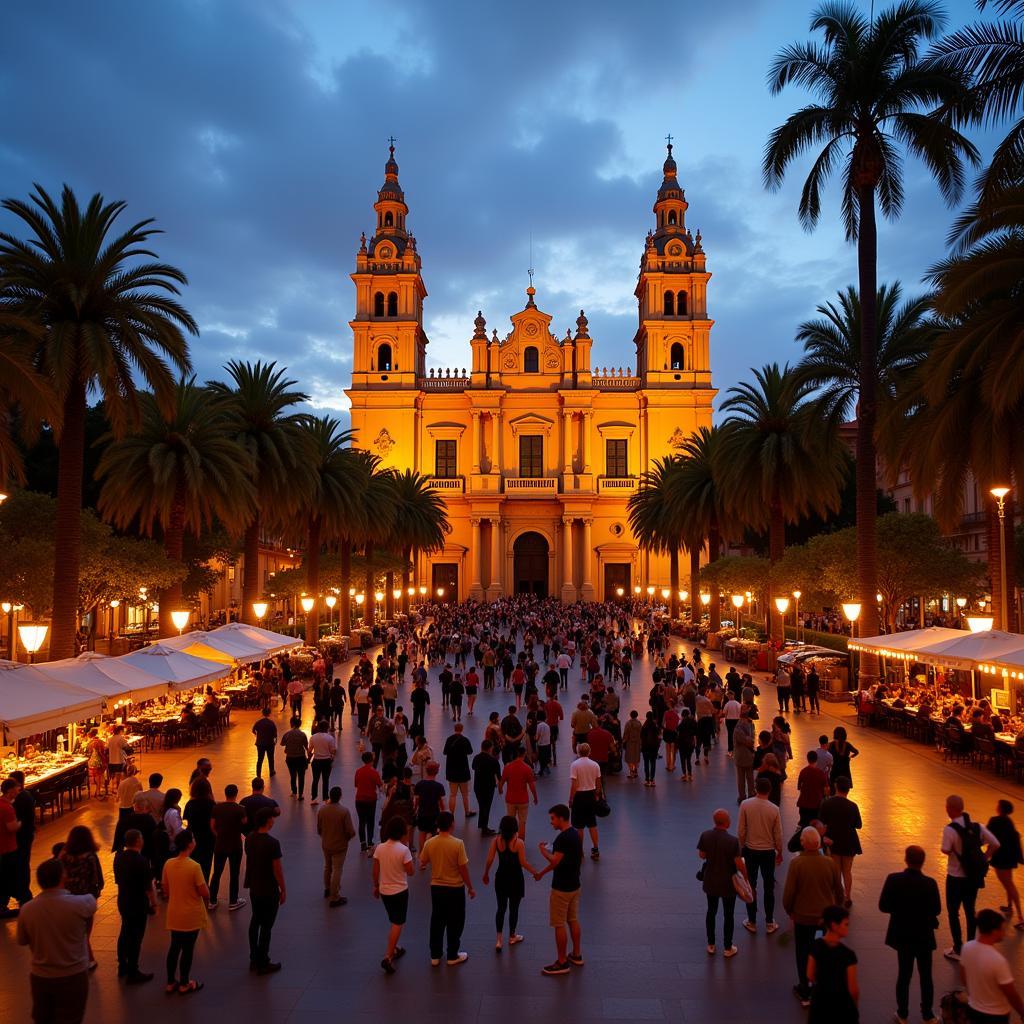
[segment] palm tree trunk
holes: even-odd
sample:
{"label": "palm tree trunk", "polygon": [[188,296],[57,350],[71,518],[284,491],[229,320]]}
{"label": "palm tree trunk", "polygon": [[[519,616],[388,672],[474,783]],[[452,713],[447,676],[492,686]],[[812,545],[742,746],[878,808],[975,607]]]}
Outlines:
{"label": "palm tree trunk", "polygon": [[[179,484],[176,491],[164,529],[164,547],[167,558],[175,564],[180,564],[183,556],[185,509],[184,487]],[[171,617],[172,612],[183,609],[182,583],[179,581],[161,591],[159,595],[158,637],[171,637],[178,634]]]}
{"label": "palm tree trunk", "polygon": [[700,621],[702,606],[699,599],[700,589],[700,548],[695,545],[689,549],[690,598],[691,622],[695,627]]}
{"label": "palm tree trunk", "polygon": [[340,568],[341,580],[341,585],[339,621],[339,630],[342,636],[349,636],[351,632],[351,608],[352,598],[350,594],[351,586],[351,561],[352,547],[350,539],[346,537],[341,542],[340,548],[341,564]]}
{"label": "palm tree trunk", "polygon": [[669,605],[670,619],[674,621],[679,617],[679,549],[674,544],[670,550],[670,601]]}
{"label": "palm tree trunk", "polygon": [[[782,558],[785,550],[785,520],[780,496],[774,496],[770,508],[769,533],[769,560],[773,565]],[[783,617],[774,604],[774,584],[768,584],[768,606],[771,640],[781,647],[784,640],[784,622]]]}
{"label": "palm tree trunk", "polygon": [[305,617],[305,626],[306,642],[308,646],[316,646],[319,639],[320,570],[320,550],[321,520],[317,514],[309,518],[307,533],[306,566],[307,570],[307,592],[314,600],[313,608]]}
{"label": "palm tree trunk", "polygon": [[375,574],[372,566],[373,542],[367,542],[364,550],[366,562],[365,583],[364,619],[363,627],[372,628],[375,622],[376,609],[375,604]]}
{"label": "palm tree trunk", "polygon": [[[69,390],[63,405],[63,418],[58,450],[59,461],[55,529],[52,625],[50,643],[50,657],[55,660],[75,656],[81,551],[81,520],[84,462],[86,399],[86,385],[76,383]],[[33,609],[33,614],[38,616],[40,610]]]}
{"label": "palm tree trunk", "polygon": [[395,616],[395,602],[393,593],[394,589],[394,572],[390,571],[386,573],[385,590],[385,619],[392,620]]}
{"label": "palm tree trunk", "polygon": [[[863,637],[878,635],[877,582],[877,482],[875,433],[877,409],[876,387],[877,367],[877,234],[875,216],[875,187],[867,184],[857,189],[859,220],[858,249],[858,266],[861,319],[859,398],[857,412],[856,469],[857,590],[862,609],[860,624]],[[859,685],[864,688],[870,685],[878,675],[878,656],[862,653],[859,660]]]}
{"label": "palm tree trunk", "polygon": [[410,567],[412,552],[411,546],[407,546],[402,552],[403,561],[402,578],[402,590],[401,607],[403,612],[407,615],[410,613],[410,597],[408,592],[410,584]]}
{"label": "palm tree trunk", "polygon": [[[719,631],[721,627],[721,615],[720,592],[717,586],[710,587],[711,599],[709,606],[709,632],[713,633]],[[709,529],[708,538],[708,545],[709,551],[708,558],[709,564],[717,561],[720,555],[721,547],[721,536],[717,524],[713,523]]]}
{"label": "palm tree trunk", "polygon": [[243,558],[243,577],[241,621],[258,626],[258,620],[253,609],[253,603],[259,599],[259,568],[260,516],[257,510],[252,521],[246,529],[244,535]]}

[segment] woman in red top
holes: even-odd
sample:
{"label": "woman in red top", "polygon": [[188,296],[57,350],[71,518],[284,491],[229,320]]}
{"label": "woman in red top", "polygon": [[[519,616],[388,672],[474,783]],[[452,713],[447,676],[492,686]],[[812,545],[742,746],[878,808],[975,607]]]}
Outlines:
{"label": "woman in red top", "polygon": [[355,791],[355,804],[357,815],[361,851],[372,855],[374,826],[378,793],[383,790],[382,778],[373,765],[374,756],[372,752],[368,751],[362,754],[362,765],[356,772],[354,777]]}

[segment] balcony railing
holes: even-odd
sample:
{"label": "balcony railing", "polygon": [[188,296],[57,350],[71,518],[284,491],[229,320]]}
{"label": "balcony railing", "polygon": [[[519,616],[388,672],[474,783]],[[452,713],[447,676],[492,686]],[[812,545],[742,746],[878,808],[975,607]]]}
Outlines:
{"label": "balcony railing", "polygon": [[624,374],[622,367],[613,368],[598,368],[593,371],[592,382],[594,387],[606,390],[634,390],[640,388],[640,378],[631,375],[631,367],[626,367]]}
{"label": "balcony railing", "polygon": [[635,477],[600,477],[598,483],[598,489],[600,494],[612,494],[617,495],[624,494],[628,494],[636,491],[638,486],[638,479]]}
{"label": "balcony railing", "polygon": [[432,476],[428,478],[429,480],[429,485],[438,491],[447,494],[462,494],[465,490],[465,482],[463,477],[442,477]]}
{"label": "balcony railing", "polygon": [[558,482],[556,478],[533,477],[507,477],[504,482],[505,493],[510,496],[519,497],[547,497],[557,495],[558,491]]}

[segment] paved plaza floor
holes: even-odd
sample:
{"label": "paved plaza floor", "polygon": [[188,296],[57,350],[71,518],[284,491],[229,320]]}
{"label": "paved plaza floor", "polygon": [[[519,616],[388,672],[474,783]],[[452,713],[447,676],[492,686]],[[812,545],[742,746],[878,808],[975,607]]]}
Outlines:
{"label": "paved plaza floor", "polygon": [[[613,814],[602,823],[600,863],[584,862],[581,913],[585,966],[564,977],[543,977],[540,968],[555,957],[547,915],[548,880],[528,883],[519,926],[527,941],[494,954],[494,889],[480,884],[487,842],[457,814],[456,833],[465,836],[478,897],[469,906],[463,948],[472,955],[468,965],[431,968],[427,948],[429,901],[427,877],[413,878],[409,921],[402,939],[408,953],[390,978],[378,967],[387,934],[384,910],[372,897],[370,863],[350,849],[342,886],[349,905],[330,910],[322,898],[321,860],[313,807],[290,800],[284,762],[268,790],[283,806],[274,832],[283,844],[288,897],[274,929],[272,955],[285,965],[278,975],[259,978],[248,973],[248,909],[229,914],[224,901],[199,939],[193,974],[207,985],[197,996],[165,996],[161,983],[167,939],[162,911],[150,921],[141,964],[158,975],[148,986],[126,988],[116,980],[115,942],[119,925],[109,850],[116,812],[111,802],[90,801],[39,831],[34,848],[39,859],[78,822],[92,826],[102,842],[107,881],[92,936],[100,966],[92,977],[87,1022],[187,1023],[229,1014],[230,1022],[257,1021],[361,1024],[384,1019],[422,1022],[647,1020],[743,1022],[771,1020],[775,1024],[801,1021],[806,1014],[791,993],[796,974],[788,924],[780,906],[778,934],[751,936],[737,924],[738,957],[728,960],[705,953],[703,894],[697,881],[696,840],[719,805],[735,812],[734,771],[722,745],[689,785],[660,769],[655,789],[616,775],[607,786]],[[941,880],[946,866],[939,852],[945,795],[960,792],[973,816],[986,821],[1000,796],[1019,802],[1024,823],[1024,789],[990,772],[946,765],[935,751],[902,738],[855,726],[849,707],[831,704],[821,716],[791,715],[796,769],[819,733],[844,723],[862,755],[853,762],[854,791],[864,819],[864,855],[856,860],[850,944],[860,959],[862,1022],[890,1021],[894,1007],[895,955],[883,945],[885,920],[876,909],[884,874],[901,868],[902,850],[911,841],[925,846],[928,872]],[[213,759],[215,793],[232,781],[245,793],[253,771],[252,712],[240,712],[222,737],[202,748],[145,754],[141,771],[162,771],[167,786],[183,788],[198,755]],[[28,952],[14,945],[15,925],[0,923],[0,1022],[29,1022]],[[564,728],[556,771],[538,783],[540,805],[531,809],[526,842],[532,859],[541,863],[535,844],[552,837],[545,808],[568,797],[569,744]],[[350,810],[358,737],[353,719],[346,717],[332,782],[342,783]],[[490,710],[505,711],[510,694],[483,693],[465,731],[477,748]],[[426,731],[437,751],[452,727],[442,710],[434,666]],[[623,712],[647,709],[651,666],[646,658],[634,668],[632,689],[623,695]],[[1011,930],[1003,949],[1024,982],[1024,938]],[[796,828],[794,770],[782,796],[785,836]],[[939,995],[956,985],[955,968],[936,953],[935,976]],[[762,723],[775,709],[774,687],[760,679]],[[994,878],[982,894],[979,907],[1002,902]],[[575,670],[564,705],[568,713],[583,688]],[[944,915],[938,945],[950,944]]]}

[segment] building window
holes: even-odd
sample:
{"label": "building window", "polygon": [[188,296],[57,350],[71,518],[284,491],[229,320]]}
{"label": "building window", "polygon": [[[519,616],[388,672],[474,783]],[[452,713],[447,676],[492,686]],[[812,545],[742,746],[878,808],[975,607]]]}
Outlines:
{"label": "building window", "polygon": [[520,476],[537,478],[543,476],[543,437],[539,435],[523,435],[519,437],[520,459]]}
{"label": "building window", "polygon": [[682,344],[677,342],[671,346],[670,355],[670,366],[672,370],[683,370],[685,367],[684,350]]}
{"label": "building window", "polygon": [[524,373],[535,373],[539,372],[539,353],[536,347],[531,346],[526,348],[523,355],[524,363]]}
{"label": "building window", "polygon": [[666,291],[664,295],[663,306],[664,315],[670,316],[674,315],[674,294],[670,291]]}
{"label": "building window", "polygon": [[376,292],[374,298],[374,315],[381,317],[385,315],[385,300],[383,292]]}
{"label": "building window", "polygon": [[675,211],[670,211],[668,215],[668,225],[676,225],[676,215]]}
{"label": "building window", "polygon": [[911,511],[911,498],[904,498],[903,503],[903,512],[909,514]]}
{"label": "building window", "polygon": [[435,476],[447,479],[451,479],[457,477],[457,442],[453,440],[435,440]]}
{"label": "building window", "polygon": [[687,292],[684,290],[678,292],[676,307],[678,316],[686,315],[688,310],[688,299]]}
{"label": "building window", "polygon": [[392,368],[392,352],[390,344],[386,343],[382,343],[378,348],[377,353],[377,371],[390,371]]}
{"label": "building window", "polygon": [[393,215],[391,212],[387,212],[384,217],[384,227],[393,227]]}
{"label": "building window", "polygon": [[613,478],[624,478],[628,476],[627,439],[606,439],[606,476]]}
{"label": "building window", "polygon": [[397,293],[393,292],[388,294],[387,301],[387,314],[390,318],[398,315],[398,298]]}

